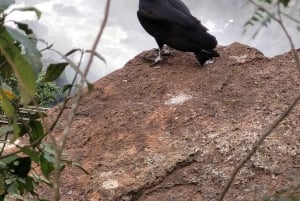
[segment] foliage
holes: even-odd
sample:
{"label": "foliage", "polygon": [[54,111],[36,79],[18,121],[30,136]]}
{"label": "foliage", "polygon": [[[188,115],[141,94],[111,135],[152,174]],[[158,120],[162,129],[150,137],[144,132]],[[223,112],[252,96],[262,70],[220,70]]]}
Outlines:
{"label": "foliage", "polygon": [[292,14],[288,14],[288,12],[293,6],[293,9],[299,10],[299,4],[297,4],[293,1],[287,0],[248,0],[249,2],[253,4],[256,8],[252,16],[245,24],[245,28],[249,27],[250,26],[257,26],[257,30],[255,32],[253,36],[254,37],[258,34],[263,27],[267,27],[270,23],[274,21],[278,23],[282,22],[283,23],[285,19],[289,20],[292,22],[296,23],[298,30],[300,30],[300,16],[298,15],[299,16]]}
{"label": "foliage", "polygon": [[298,186],[290,186],[286,188],[282,189],[278,191],[273,195],[269,196],[267,196],[262,200],[265,201],[282,201],[280,200],[289,201],[299,201],[300,199],[300,184],[296,185]]}
{"label": "foliage", "polygon": [[[39,184],[44,183],[52,186],[51,177],[54,170],[54,163],[56,155],[55,147],[43,140],[47,136],[48,132],[43,126],[42,121],[44,115],[42,111],[28,112],[26,119],[20,118],[20,112],[21,107],[27,107],[29,103],[38,106],[48,106],[56,97],[60,93],[57,86],[52,82],[47,82],[47,78],[46,73],[42,73],[37,80],[37,76],[42,69],[41,54],[36,45],[36,41],[31,38],[33,31],[24,23],[13,21],[9,21],[15,26],[7,25],[6,17],[14,11],[34,12],[39,19],[42,13],[33,7],[14,9],[9,12],[6,10],[15,2],[12,0],[0,0],[0,85],[1,109],[3,110],[4,116],[7,120],[8,124],[0,127],[0,162],[0,201],[7,197],[16,198],[22,197],[29,193],[33,199],[41,200],[35,190]],[[20,138],[25,136],[28,140],[28,143],[21,147],[17,145],[17,150],[6,154],[5,149],[9,144],[14,143],[16,139]],[[33,164],[37,165],[40,169],[42,174],[33,173],[28,174]],[[59,73],[56,73],[54,78],[58,77]]]}
{"label": "foliage", "polygon": [[[15,92],[14,94],[11,90],[5,89],[3,89],[3,91],[9,100],[13,100],[16,99]],[[0,95],[0,102],[3,98],[2,95]]]}
{"label": "foliage", "polygon": [[[284,33],[291,46],[291,51],[294,57],[296,66],[300,73],[300,61],[298,53],[293,42],[293,40],[288,31],[285,19],[292,21],[297,24],[299,32],[300,26],[299,16],[289,15],[282,10],[289,8],[295,4],[299,6],[299,1],[281,0],[247,0],[256,7],[256,9],[252,17],[246,22],[245,27],[260,24],[260,26],[255,33],[254,36],[260,31],[263,26],[268,26],[270,22],[275,21],[280,27]],[[220,197],[219,201],[222,201],[229,190],[236,176],[241,169],[250,159],[256,152],[257,150],[271,133],[272,133],[273,129],[277,128],[280,123],[287,117],[300,100],[300,94],[298,94],[292,103],[289,104],[289,105],[279,117],[278,119],[273,122],[269,127],[261,136],[256,143],[255,143],[250,151],[236,167],[233,172]],[[276,192],[275,194],[270,196],[266,196],[264,200],[269,201],[274,200],[278,201],[282,200],[291,201],[300,201],[299,187],[300,189],[300,182],[296,187],[292,186]],[[299,11],[299,7],[297,8]]]}
{"label": "foliage", "polygon": [[[14,199],[45,200],[38,195],[37,190],[41,184],[46,184],[54,189],[54,200],[59,200],[59,182],[60,174],[66,165],[77,167],[83,170],[78,163],[65,160],[63,156],[63,150],[67,134],[67,131],[63,133],[63,139],[56,140],[50,135],[58,123],[69,98],[66,98],[62,105],[62,109],[50,124],[46,126],[44,119],[46,115],[40,106],[48,106],[56,101],[58,96],[63,95],[54,82],[69,65],[73,69],[77,72],[72,84],[64,86],[64,91],[69,91],[69,95],[72,88],[78,87],[81,91],[84,84],[88,85],[88,89],[92,89],[91,84],[86,81],[86,75],[88,71],[80,72],[80,67],[84,54],[91,54],[90,60],[94,56],[105,62],[104,58],[94,50],[73,49],[66,54],[61,53],[52,48],[54,44],[48,45],[44,40],[35,38],[33,30],[25,23],[12,20],[7,21],[7,16],[16,11],[27,12],[34,12],[38,20],[41,16],[41,12],[35,8],[32,7],[9,9],[16,2],[13,0],[0,0],[0,98],[1,120],[6,119],[7,125],[0,126],[0,201],[10,198]],[[46,71],[41,73],[42,65],[41,60],[42,56],[41,52],[46,50],[53,51],[60,55],[66,61],[61,63],[53,63],[49,65]],[[67,57],[78,51],[81,53],[81,58],[77,65]],[[47,45],[44,49],[38,51],[37,44],[39,41]],[[13,143],[18,139],[23,139],[22,146]],[[76,85],[76,77],[81,76],[81,81],[80,85]],[[7,151],[7,146],[14,144],[14,150]],[[26,111],[26,117],[22,116],[22,111]],[[75,109],[71,115],[75,116]],[[82,93],[77,100],[77,105]],[[50,140],[46,141],[47,136]]]}
{"label": "foliage", "polygon": [[[0,148],[0,200],[4,200],[7,196],[14,197],[22,196],[29,193],[38,200],[39,198],[34,189],[42,180],[49,183],[45,178],[49,177],[51,171],[42,171],[43,175],[39,176],[32,176],[28,174],[33,163],[43,167],[49,164],[53,164],[53,150],[49,149],[49,144],[45,143],[41,143],[46,134],[39,118],[42,116],[42,112],[32,113],[28,113],[27,120],[19,119],[19,111],[21,106],[25,107],[30,103],[35,102],[35,98],[38,88],[42,88],[40,84],[36,84],[36,80],[37,74],[42,70],[41,54],[33,40],[28,36],[34,32],[25,24],[14,21],[9,21],[15,26],[7,26],[6,17],[14,11],[34,12],[39,19],[41,13],[37,10],[33,8],[26,8],[14,9],[9,12],[5,11],[15,2],[12,0],[0,1],[0,81],[1,85],[0,89],[1,103],[1,107],[7,120],[8,124],[0,127],[0,139],[3,139]],[[5,148],[10,144],[14,143],[16,139],[26,135],[30,142],[23,147],[19,147],[18,151],[4,154]],[[8,89],[9,83],[12,85],[10,90]]]}
{"label": "foliage", "polygon": [[[52,81],[44,81],[46,72],[43,72],[39,73],[38,78],[35,83],[35,86],[37,91],[34,97],[34,99],[39,106],[42,107],[50,107],[57,104],[61,98],[62,100],[64,95],[63,95],[62,91],[56,83]],[[6,85],[7,85],[12,89],[11,93],[13,94],[15,98],[19,98],[20,94],[18,86],[18,81],[17,79],[14,75],[4,81]]]}

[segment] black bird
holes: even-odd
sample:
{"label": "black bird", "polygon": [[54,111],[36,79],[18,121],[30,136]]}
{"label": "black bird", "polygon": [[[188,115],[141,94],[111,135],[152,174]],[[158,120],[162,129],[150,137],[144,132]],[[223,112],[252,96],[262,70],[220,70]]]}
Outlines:
{"label": "black bird", "polygon": [[166,45],[178,50],[188,52],[193,52],[198,60],[202,67],[206,61],[214,57],[218,57],[219,55],[214,49],[217,45],[217,41],[215,37],[208,33],[208,29],[204,26],[201,23],[198,19],[193,16],[187,6],[180,0],[139,0],[139,9],[136,13],[141,24],[148,33],[154,37],[159,47],[158,55],[154,62],[159,62],[161,59],[163,45]]}

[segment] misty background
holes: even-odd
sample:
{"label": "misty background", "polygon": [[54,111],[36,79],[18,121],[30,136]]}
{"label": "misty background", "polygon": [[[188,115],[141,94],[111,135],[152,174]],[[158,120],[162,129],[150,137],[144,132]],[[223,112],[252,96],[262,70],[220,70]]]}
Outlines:
{"label": "misty background", "polygon": [[[16,0],[16,7],[24,7],[33,6],[42,11],[42,18],[38,21],[33,13],[23,13],[17,12],[10,16],[11,19],[27,22],[35,32],[38,38],[42,38],[50,44],[54,43],[54,48],[63,53],[67,52],[73,48],[91,49],[93,43],[102,21],[105,4],[105,0]],[[256,30],[256,27],[248,27],[245,34],[243,34],[245,22],[250,19],[254,11],[254,7],[245,0],[183,0],[191,10],[192,14],[198,18],[210,31],[208,31],[217,37],[219,45],[228,45],[234,42],[240,42],[257,48],[267,56],[270,57],[283,53],[290,50],[290,46],[279,25],[273,23],[267,28],[262,29],[257,36],[253,39],[253,34]],[[109,73],[124,66],[124,64],[136,55],[145,50],[156,48],[157,46],[153,38],[145,32],[139,23],[136,16],[136,12],[138,8],[138,0],[113,0],[111,4],[109,19],[103,36],[97,49],[98,52],[106,58],[107,65],[100,61],[95,59],[88,77],[91,82],[95,81]],[[295,23],[288,22],[288,28],[294,40],[296,47],[300,47],[300,39]],[[60,57],[52,52],[44,52],[45,61],[61,61]],[[69,68],[66,74],[67,79],[71,80],[75,73]],[[294,9],[287,9],[290,14],[296,14]],[[79,54],[72,56],[75,61],[79,59]],[[296,0],[292,5],[296,4],[300,3]],[[85,63],[89,57],[85,57],[84,62]],[[41,48],[46,47],[40,44]]]}

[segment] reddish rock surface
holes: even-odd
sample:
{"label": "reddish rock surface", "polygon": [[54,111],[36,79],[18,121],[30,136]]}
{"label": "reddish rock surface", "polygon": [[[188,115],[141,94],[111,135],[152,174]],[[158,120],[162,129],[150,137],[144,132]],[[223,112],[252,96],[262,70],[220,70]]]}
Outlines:
{"label": "reddish rock surface", "polygon": [[[86,175],[76,168],[68,168],[64,171],[61,190],[62,200],[91,201],[139,200],[144,201],[207,201],[216,200],[230,176],[234,168],[272,122],[278,118],[300,90],[300,77],[291,54],[286,54],[272,58],[267,58],[257,50],[241,44],[235,43],[229,46],[217,48],[221,56],[212,64],[200,68],[193,54],[175,51],[158,66],[152,68],[142,57],[151,55],[152,51],[144,52],[127,63],[125,67],[107,76],[95,83],[95,90],[81,100],[68,140],[66,154],[70,160],[79,162],[91,175]],[[300,106],[298,105],[287,118],[272,134],[239,174],[225,200],[245,201],[258,200],[279,190],[300,182]],[[56,133],[60,134],[66,123],[64,119]],[[59,108],[54,108],[49,114],[56,114]],[[67,119],[68,109],[63,118]]]}

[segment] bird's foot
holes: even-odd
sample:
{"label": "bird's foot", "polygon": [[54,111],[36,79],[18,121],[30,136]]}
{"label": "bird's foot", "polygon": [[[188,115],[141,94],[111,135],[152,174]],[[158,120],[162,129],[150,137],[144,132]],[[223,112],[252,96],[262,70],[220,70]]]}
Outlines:
{"label": "bird's foot", "polygon": [[162,60],[163,62],[163,59],[158,57],[143,57],[143,60],[148,63],[150,63],[151,68],[152,67],[155,66],[161,62]]}
{"label": "bird's foot", "polygon": [[164,45],[162,49],[162,55],[165,56],[170,56],[171,54],[170,48],[166,45]]}
{"label": "bird's foot", "polygon": [[153,48],[153,55],[158,56],[160,51],[161,51],[161,55],[164,56],[170,56],[171,55],[171,51],[169,47],[166,45],[164,45],[161,50],[158,48]]}
{"label": "bird's foot", "polygon": [[151,67],[155,66],[161,62],[162,60],[163,62],[162,54],[163,50],[159,49],[154,49],[155,53],[152,56],[148,57],[143,57],[143,58],[146,62],[150,62],[151,63],[150,65]]}
{"label": "bird's foot", "polygon": [[203,64],[206,65],[214,63],[214,60],[213,59],[210,59],[208,60]]}
{"label": "bird's foot", "polygon": [[162,61],[164,60],[159,56],[156,57],[142,57],[144,58],[142,59],[148,63],[150,63],[150,66],[154,66],[158,64]]}
{"label": "bird's foot", "polygon": [[151,67],[155,66],[161,62],[162,61],[163,61],[162,57],[159,55],[153,60],[155,61],[151,64],[150,65]]}

